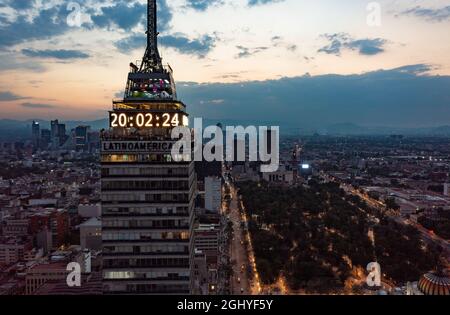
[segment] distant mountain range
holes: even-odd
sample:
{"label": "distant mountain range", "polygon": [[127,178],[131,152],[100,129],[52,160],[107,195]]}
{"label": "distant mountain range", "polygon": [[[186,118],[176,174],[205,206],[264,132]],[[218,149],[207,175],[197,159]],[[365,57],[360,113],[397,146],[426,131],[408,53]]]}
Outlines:
{"label": "distant mountain range", "polygon": [[389,135],[396,134],[410,136],[416,135],[419,136],[450,136],[450,126],[443,126],[423,128],[403,128],[399,127],[395,128],[391,127],[365,127],[350,123],[344,124],[336,124],[329,126],[322,131],[324,132],[319,132],[320,134],[341,135]]}
{"label": "distant mountain range", "polygon": [[[205,119],[203,122],[203,127],[210,125],[214,125],[220,122],[224,126],[236,126],[241,125],[245,126],[252,125],[281,126],[280,130],[282,135],[310,135],[314,134],[327,135],[355,136],[358,135],[389,135],[396,134],[408,136],[450,136],[450,126],[443,126],[424,128],[413,128],[373,127],[368,127],[350,123],[335,124],[322,127],[306,127],[296,126],[289,124],[288,125],[278,122],[260,122],[237,120],[215,120]],[[0,119],[0,141],[14,141],[28,139],[31,137],[31,127],[33,120],[28,120],[24,121],[5,119]],[[88,125],[94,130],[99,130],[108,128],[108,119],[101,119],[90,121],[64,121],[60,120],[61,123],[65,123],[68,131],[80,125]],[[40,124],[42,129],[50,129],[50,121],[42,120],[36,120]]]}

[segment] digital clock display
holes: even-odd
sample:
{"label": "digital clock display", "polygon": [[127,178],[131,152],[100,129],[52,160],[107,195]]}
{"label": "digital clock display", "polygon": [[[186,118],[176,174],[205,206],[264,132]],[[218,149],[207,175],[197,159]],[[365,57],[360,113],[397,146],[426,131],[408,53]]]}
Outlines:
{"label": "digital clock display", "polygon": [[158,128],[168,128],[188,125],[188,117],[183,113],[159,113],[137,112],[110,112],[110,127],[113,128]]}

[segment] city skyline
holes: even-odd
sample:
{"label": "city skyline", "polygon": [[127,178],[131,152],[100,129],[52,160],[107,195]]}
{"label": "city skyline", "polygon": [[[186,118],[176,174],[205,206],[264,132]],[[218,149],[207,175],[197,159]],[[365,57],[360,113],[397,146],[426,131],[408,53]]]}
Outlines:
{"label": "city skyline", "polygon": [[[442,7],[442,1],[349,1],[239,0],[98,0],[0,0],[0,227],[0,296],[26,295],[41,296],[146,296],[146,302],[172,310],[270,310],[280,308],[283,295],[346,295],[450,295],[450,93],[449,42],[441,40],[450,17],[450,5]],[[173,297],[169,302],[159,298],[164,294]]]}
{"label": "city skyline", "polygon": [[[310,3],[303,1],[181,1],[160,1],[161,30],[160,41],[163,59],[176,69],[180,98],[190,105],[192,115],[212,119],[272,120],[292,124],[328,124],[349,122],[375,126],[434,126],[448,124],[450,114],[447,87],[450,81],[449,42],[444,40],[449,23],[449,7],[439,1],[378,1],[381,9],[381,25],[374,27],[367,24],[369,1],[349,1],[344,4],[326,0]],[[56,117],[67,120],[93,120],[104,117],[112,98],[121,97],[128,61],[140,59],[145,42],[144,27],[145,1],[78,1],[82,13],[81,26],[68,26],[76,22],[71,15],[78,7],[67,7],[69,1],[13,1],[4,1],[0,7],[0,51],[0,100],[3,110],[0,118],[17,119],[48,119]],[[256,96],[255,101],[247,99],[246,95]]]}

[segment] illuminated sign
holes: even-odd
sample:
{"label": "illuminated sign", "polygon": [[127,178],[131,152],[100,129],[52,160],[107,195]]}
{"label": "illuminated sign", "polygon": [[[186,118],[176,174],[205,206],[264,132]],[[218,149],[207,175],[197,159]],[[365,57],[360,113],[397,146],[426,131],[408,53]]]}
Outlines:
{"label": "illuminated sign", "polygon": [[151,141],[103,141],[101,148],[102,152],[107,153],[107,152],[114,153],[122,153],[124,152],[129,153],[165,153],[170,152],[175,142]]}
{"label": "illuminated sign", "polygon": [[113,128],[169,128],[188,125],[188,117],[183,113],[165,113],[134,112],[116,112],[110,112],[110,127]]}
{"label": "illuminated sign", "polygon": [[310,169],[310,165],[308,164],[302,164],[301,168],[302,166],[302,169],[306,170]]}

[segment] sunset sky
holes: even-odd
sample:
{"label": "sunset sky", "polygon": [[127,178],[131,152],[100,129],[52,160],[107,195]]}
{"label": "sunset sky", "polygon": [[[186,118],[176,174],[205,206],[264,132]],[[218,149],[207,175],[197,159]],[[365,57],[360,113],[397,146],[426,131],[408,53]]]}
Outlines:
{"label": "sunset sky", "polygon": [[[217,119],[271,119],[274,112],[278,121],[290,115],[289,108],[295,107],[293,113],[328,123],[351,122],[373,125],[436,125],[450,123],[450,1],[381,0],[376,2],[381,9],[380,25],[370,25],[367,20],[376,15],[377,6],[367,6],[373,1],[349,0],[159,0],[160,50],[164,61],[172,66],[179,89],[179,97],[191,107],[194,115]],[[144,53],[146,1],[114,1],[0,0],[0,118],[17,119],[50,118],[94,120],[105,117],[113,98],[119,97],[125,86],[129,62],[139,60]],[[380,111],[394,110],[393,115],[383,116]],[[259,109],[260,113],[252,117],[252,112]],[[285,106],[276,107],[278,103],[290,104]],[[326,115],[338,115],[332,120]]]}

